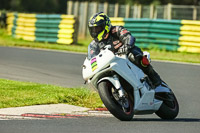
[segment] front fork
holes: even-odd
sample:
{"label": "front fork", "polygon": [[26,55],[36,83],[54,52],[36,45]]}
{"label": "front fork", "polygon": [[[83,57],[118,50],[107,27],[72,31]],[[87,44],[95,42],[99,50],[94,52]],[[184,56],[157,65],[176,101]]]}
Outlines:
{"label": "front fork", "polygon": [[125,97],[125,92],[119,81],[119,79],[117,75],[115,75],[113,76],[114,82],[114,84],[113,84],[118,92],[119,96],[119,98],[121,98]]}
{"label": "front fork", "polygon": [[115,82],[115,84],[113,84],[115,87],[117,92],[115,93],[118,93],[118,101],[120,105],[121,103],[122,109],[125,111],[123,112],[127,112],[127,108],[129,107],[129,103],[128,99],[126,95],[127,95],[119,81],[119,79],[117,75],[112,76],[115,78],[113,78]]}
{"label": "front fork", "polygon": [[115,96],[115,98],[121,105],[124,111],[126,107],[127,109],[129,106],[128,100],[126,95],[127,95],[122,86],[120,83],[118,76],[119,75],[114,74],[116,75],[113,75],[113,77],[105,77],[99,81],[98,82],[97,84],[104,80],[107,80],[111,82],[112,84],[116,89],[116,90],[114,89],[113,93],[112,91],[114,98]]}

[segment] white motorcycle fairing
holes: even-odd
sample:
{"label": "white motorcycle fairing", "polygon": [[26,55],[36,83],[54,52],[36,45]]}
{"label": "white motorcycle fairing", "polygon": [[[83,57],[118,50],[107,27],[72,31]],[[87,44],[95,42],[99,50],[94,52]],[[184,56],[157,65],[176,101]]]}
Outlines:
{"label": "white motorcycle fairing", "polygon": [[103,49],[98,55],[91,59],[86,58],[83,65],[83,79],[86,81],[95,88],[97,89],[97,86],[101,81],[106,80],[110,81],[116,89],[118,89],[122,88],[122,87],[117,76],[107,77],[109,76],[103,77],[105,76],[102,77],[103,74],[107,72],[113,71],[125,79],[134,89],[134,114],[151,114],[158,110],[160,107],[163,101],[155,99],[155,90],[150,88],[150,86],[145,82],[147,81],[141,82],[141,79],[145,78],[145,75],[142,70],[128,60],[126,55],[122,55],[122,56],[118,55],[114,55],[114,53],[107,48]]}

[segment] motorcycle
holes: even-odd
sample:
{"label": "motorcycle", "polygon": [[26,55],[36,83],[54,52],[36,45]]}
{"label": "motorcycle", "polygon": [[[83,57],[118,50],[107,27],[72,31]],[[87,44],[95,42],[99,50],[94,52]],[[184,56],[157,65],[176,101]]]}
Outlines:
{"label": "motorcycle", "polygon": [[[112,52],[110,45],[107,45],[98,53],[93,52],[93,53],[88,52],[88,54],[83,64],[82,73],[83,79],[91,85],[99,94],[101,99],[105,106],[111,114],[117,118],[122,121],[128,121],[132,120],[134,115],[138,115],[151,114],[155,113],[157,115],[162,119],[170,120],[175,119],[179,111],[179,107],[178,102],[173,92],[165,82],[163,81],[161,85],[155,88],[152,84],[148,76],[144,74],[142,70],[135,65],[128,59],[127,55],[123,55]],[[144,52],[149,60],[150,60],[150,55],[148,52]]]}

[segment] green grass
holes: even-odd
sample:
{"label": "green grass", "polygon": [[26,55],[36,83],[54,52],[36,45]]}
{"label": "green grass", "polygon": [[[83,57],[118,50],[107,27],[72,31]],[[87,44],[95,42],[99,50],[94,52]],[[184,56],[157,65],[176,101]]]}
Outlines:
{"label": "green grass", "polygon": [[67,104],[79,106],[91,108],[102,107],[102,103],[97,93],[91,90],[84,88],[65,88],[57,86],[41,84],[28,82],[24,82],[14,81],[10,80],[0,79],[0,108],[14,107],[18,107],[32,105],[50,104],[65,103]]}
{"label": "green grass", "polygon": [[[33,42],[27,41],[20,39],[16,39],[8,35],[7,34],[5,29],[0,29],[0,45],[3,46],[12,46],[23,47],[40,48],[47,49],[62,50],[69,51],[86,53],[87,51],[87,47],[91,40],[90,38],[86,39],[79,39],[77,44],[71,45],[64,45],[52,43]],[[152,50],[148,50],[146,51],[150,52],[151,56],[152,59],[163,60],[176,61],[181,62],[200,63],[200,54],[179,52],[173,52],[162,50],[158,50],[154,49]]]}

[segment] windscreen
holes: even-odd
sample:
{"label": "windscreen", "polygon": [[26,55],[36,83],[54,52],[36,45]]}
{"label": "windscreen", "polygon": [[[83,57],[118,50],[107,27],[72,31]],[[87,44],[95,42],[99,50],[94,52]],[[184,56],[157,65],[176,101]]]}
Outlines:
{"label": "windscreen", "polygon": [[99,47],[92,47],[90,44],[88,47],[88,56],[87,54],[88,59],[91,59],[96,56],[100,53],[100,51]]}

